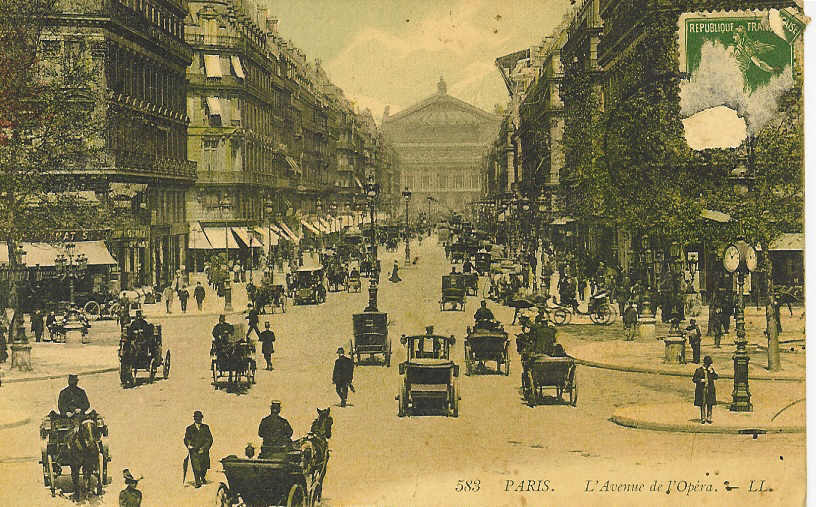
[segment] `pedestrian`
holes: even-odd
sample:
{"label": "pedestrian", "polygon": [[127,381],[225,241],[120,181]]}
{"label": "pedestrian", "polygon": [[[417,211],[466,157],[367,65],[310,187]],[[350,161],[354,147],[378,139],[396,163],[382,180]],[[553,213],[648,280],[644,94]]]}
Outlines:
{"label": "pedestrian", "polygon": [[260,338],[260,331],[258,327],[259,321],[259,313],[257,309],[251,304],[253,303],[248,303],[245,318],[248,322],[248,330],[246,336],[247,340],[253,330],[254,332],[255,330],[256,336]]}
{"label": "pedestrian", "polygon": [[186,285],[184,285],[178,292],[178,296],[182,313],[186,313],[187,305],[188,300],[190,295]]}
{"label": "pedestrian", "polygon": [[344,355],[344,349],[341,347],[337,349],[338,358],[335,361],[333,373],[333,382],[336,387],[336,391],[340,398],[341,402],[340,407],[346,407],[349,388],[354,391],[352,383],[353,379],[353,361],[348,357]]}
{"label": "pedestrian", "polygon": [[208,425],[203,423],[203,415],[201,411],[197,410],[193,414],[194,423],[188,426],[185,431],[184,444],[188,451],[188,456],[185,460],[185,471],[188,460],[193,472],[195,480],[195,487],[198,488],[205,482],[206,473],[210,466],[210,460],[209,451],[213,442],[213,438]]}
{"label": "pedestrian", "polygon": [[0,321],[0,363],[4,363],[8,358],[7,343],[6,339],[7,327],[4,322]]}
{"label": "pedestrian", "polygon": [[623,322],[625,333],[625,341],[634,341],[637,329],[638,313],[632,301],[628,301],[623,313]]}
{"label": "pedestrian", "polygon": [[44,326],[44,320],[42,312],[40,309],[35,309],[31,315],[31,331],[34,333],[36,342],[41,342],[43,334]]}
{"label": "pedestrian", "polygon": [[723,309],[721,305],[715,302],[715,307],[711,315],[712,321],[713,319],[712,325],[714,337],[714,348],[720,348],[721,339],[724,333],[724,324]]}
{"label": "pedestrian", "polygon": [[695,384],[695,398],[694,405],[700,407],[700,420],[701,424],[712,423],[712,410],[714,405],[716,405],[716,396],[715,381],[718,377],[712,366],[713,362],[711,356],[705,356],[703,360],[703,366],[696,369],[692,379]]}
{"label": "pedestrian", "polygon": [[398,261],[394,260],[394,262],[391,275],[389,279],[392,283],[396,283],[401,281],[401,279],[398,274]]}
{"label": "pedestrian", "polygon": [[166,313],[172,313],[171,309],[172,305],[173,297],[174,292],[171,286],[167,284],[162,294],[163,299],[164,297],[166,308]]}
{"label": "pedestrian", "polygon": [[697,324],[695,319],[690,319],[689,324],[685,330],[690,345],[692,349],[693,358],[692,362],[699,365],[700,359],[701,339],[702,335],[701,330]]}
{"label": "pedestrian", "polygon": [[200,281],[198,281],[193,294],[194,298],[196,301],[198,312],[202,311],[203,305],[203,300],[204,302],[206,292]]}
{"label": "pedestrian", "polygon": [[140,490],[136,489],[138,485],[138,481],[142,479],[142,476],[134,477],[128,469],[124,469],[123,472],[124,479],[126,486],[119,494],[119,507],[141,507],[142,494]]}
{"label": "pedestrian", "polygon": [[266,362],[266,370],[272,370],[271,361],[271,355],[274,351],[275,334],[270,328],[270,321],[265,321],[265,330],[260,333],[259,339],[262,344],[262,352]]}
{"label": "pedestrian", "polygon": [[232,269],[233,273],[233,282],[238,283],[240,280],[240,275],[241,269],[240,262],[236,260],[233,265]]}

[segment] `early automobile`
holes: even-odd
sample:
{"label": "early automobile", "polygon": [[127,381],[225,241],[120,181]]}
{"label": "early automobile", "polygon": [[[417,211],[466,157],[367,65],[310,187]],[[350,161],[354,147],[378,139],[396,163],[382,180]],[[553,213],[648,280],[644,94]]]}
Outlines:
{"label": "early automobile", "polygon": [[351,349],[351,357],[357,364],[361,363],[362,356],[367,355],[369,359],[373,359],[377,355],[383,355],[383,365],[387,367],[390,366],[392,352],[390,339],[388,337],[388,318],[387,313],[379,312],[365,312],[353,315],[354,338]]}
{"label": "early automobile", "polygon": [[256,350],[255,345],[246,336],[244,323],[234,326],[233,333],[216,337],[213,341],[210,353],[211,357],[211,369],[213,384],[216,389],[220,388],[219,379],[227,376],[227,387],[233,387],[240,384],[250,385],[255,383],[255,375],[257,366],[254,357]]}
{"label": "early automobile", "polygon": [[52,496],[56,494],[57,482],[64,469],[74,466],[77,474],[70,474],[76,481],[72,486],[88,492],[94,491],[96,495],[101,495],[104,486],[111,483],[108,473],[108,464],[111,460],[107,440],[108,428],[102,417],[93,411],[87,414],[70,417],[61,415],[52,411],[41,420],[40,428],[41,448],[41,460],[44,486],[49,488]]}
{"label": "early automobile", "polygon": [[429,327],[424,335],[402,336],[400,341],[406,347],[407,359],[399,365],[399,373],[403,376],[399,393],[396,397],[398,404],[398,416],[412,415],[417,412],[436,411],[458,418],[460,397],[457,379],[460,367],[451,360],[451,349],[455,341],[454,336],[433,335],[433,328]]}
{"label": "early automobile", "polygon": [[120,362],[120,380],[123,387],[135,387],[138,370],[143,370],[148,373],[148,382],[153,383],[161,367],[162,377],[167,379],[170,373],[171,355],[169,350],[162,352],[162,325],[145,323],[137,320],[132,322],[125,328],[120,341],[118,354]]}
{"label": "early automobile", "polygon": [[510,368],[509,345],[508,333],[503,328],[500,323],[493,322],[488,325],[483,324],[467,328],[467,336],[464,344],[466,375],[486,371],[485,361],[496,361],[496,372],[509,376]]}
{"label": "early automobile", "polygon": [[453,309],[464,311],[466,298],[466,279],[460,274],[442,275],[442,295],[440,301],[440,310],[445,311],[447,305],[451,305]]}
{"label": "early automobile", "polygon": [[295,305],[309,303],[320,304],[326,301],[326,288],[324,284],[324,271],[322,266],[314,267],[302,267],[295,272],[295,287],[293,300]]}

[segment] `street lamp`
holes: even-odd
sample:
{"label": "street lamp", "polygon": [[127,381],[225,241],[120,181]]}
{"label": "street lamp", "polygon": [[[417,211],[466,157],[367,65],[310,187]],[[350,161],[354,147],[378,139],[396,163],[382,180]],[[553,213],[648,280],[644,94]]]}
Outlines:
{"label": "street lamp", "polygon": [[638,320],[638,334],[641,339],[653,339],[656,335],[656,322],[651,310],[650,295],[652,288],[652,274],[654,258],[654,254],[650,246],[650,240],[648,236],[644,234],[641,238],[641,279],[644,283],[640,304]]}
{"label": "street lamp", "polygon": [[14,250],[13,258],[10,263],[6,264],[0,266],[0,279],[8,283],[12,288],[12,303],[14,314],[10,317],[9,342],[16,342],[27,343],[27,339],[25,335],[22,316],[20,289],[21,284],[28,278],[28,269],[25,262],[26,253],[19,243]]}
{"label": "street lamp", "polygon": [[220,200],[218,206],[224,220],[225,240],[225,253],[226,255],[224,268],[226,272],[226,275],[223,289],[225,302],[224,311],[230,313],[233,309],[231,302],[231,291],[230,278],[228,242],[229,236],[229,230],[227,218],[227,214],[232,206],[231,200],[229,195],[224,195]]}
{"label": "street lamp", "polygon": [[740,239],[735,243],[730,244],[725,250],[723,258],[723,265],[726,271],[732,274],[736,272],[738,289],[735,313],[736,345],[736,350],[733,357],[734,367],[734,380],[730,410],[737,412],[751,412],[753,407],[750,398],[748,370],[749,357],[746,348],[747,342],[745,330],[744,299],[743,294],[745,279],[745,275],[755,270],[757,265],[757,257],[756,250],[744,240]]}
{"label": "street lamp", "polygon": [[408,215],[409,211],[409,203],[411,199],[412,194],[407,185],[402,193],[403,198],[405,202],[405,266],[408,266],[410,263],[410,246],[409,223],[409,219]]}
{"label": "street lamp", "polygon": [[75,243],[68,243],[64,245],[67,256],[63,254],[59,254],[55,260],[55,265],[58,275],[63,278],[69,280],[69,301],[72,306],[75,302],[75,280],[77,281],[87,273],[87,258],[85,254],[75,255],[76,247]]}
{"label": "street lamp", "polygon": [[379,191],[379,186],[375,181],[373,174],[369,174],[367,180],[366,189],[366,198],[368,203],[370,214],[371,223],[372,269],[372,277],[373,275],[373,270],[376,269],[377,251],[376,237],[375,216],[375,211],[376,203]]}

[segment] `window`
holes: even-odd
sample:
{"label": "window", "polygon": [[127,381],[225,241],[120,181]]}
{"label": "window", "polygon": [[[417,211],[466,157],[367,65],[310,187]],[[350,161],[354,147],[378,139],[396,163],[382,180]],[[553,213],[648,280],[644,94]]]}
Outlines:
{"label": "window", "polygon": [[208,150],[216,150],[218,147],[218,138],[203,138],[202,141],[202,145],[203,149]]}

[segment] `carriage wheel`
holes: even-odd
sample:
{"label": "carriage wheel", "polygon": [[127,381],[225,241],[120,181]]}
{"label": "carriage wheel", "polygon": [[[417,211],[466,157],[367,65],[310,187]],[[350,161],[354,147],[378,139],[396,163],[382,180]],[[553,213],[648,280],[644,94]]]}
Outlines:
{"label": "carriage wheel", "polygon": [[156,375],[158,371],[158,364],[159,358],[154,357],[151,361],[150,365],[149,366],[149,383],[153,383],[155,379]]}
{"label": "carriage wheel", "polygon": [[510,372],[510,361],[509,353],[507,347],[505,347],[504,358],[504,374],[505,376],[509,376]]}
{"label": "carriage wheel", "polygon": [[230,507],[232,504],[230,492],[228,487],[224,483],[220,483],[216,495],[216,499],[215,503],[216,507]]}
{"label": "carriage wheel", "polygon": [[214,385],[216,389],[218,389],[217,380],[218,374],[217,367],[214,359],[211,366],[212,373],[213,385]]}
{"label": "carriage wheel", "polygon": [[289,491],[286,504],[287,507],[300,506],[305,505],[305,492],[303,487],[298,483],[292,485]]}
{"label": "carriage wheel", "polygon": [[391,363],[391,357],[392,351],[391,342],[392,341],[388,340],[388,346],[387,351],[385,357],[385,365],[386,367],[390,367]]}
{"label": "carriage wheel", "polygon": [[458,387],[456,383],[454,383],[451,388],[451,417],[459,417],[459,396]]}
{"label": "carriage wheel", "polygon": [[535,406],[535,387],[531,373],[529,371],[524,374],[525,383],[524,381],[524,397],[530,407]]}
{"label": "carriage wheel", "polygon": [[165,357],[163,365],[163,378],[165,379],[169,378],[171,363],[171,355],[169,350],[165,353]]}
{"label": "carriage wheel", "polygon": [[561,326],[566,324],[569,318],[569,314],[566,310],[561,308],[557,308],[551,312],[551,316],[556,326]]}
{"label": "carriage wheel", "polygon": [[84,305],[83,310],[88,319],[92,321],[96,321],[100,317],[101,311],[101,307],[97,301],[90,300]]}
{"label": "carriage wheel", "polygon": [[50,488],[51,497],[55,497],[55,477],[53,459],[51,455],[46,452],[46,456],[45,465],[47,470],[48,480],[48,485]]}
{"label": "carriage wheel", "polygon": [[570,394],[570,405],[574,407],[576,406],[578,398],[577,385],[578,384],[573,383],[571,387]]}
{"label": "carriage wheel", "polygon": [[401,385],[400,390],[398,397],[398,417],[405,417],[408,413],[407,388],[404,381]]}
{"label": "carriage wheel", "polygon": [[121,305],[117,302],[111,305],[108,309],[107,313],[110,317],[114,318],[120,314],[121,312]]}
{"label": "carriage wheel", "polygon": [[473,362],[471,356],[471,351],[470,347],[466,342],[464,350],[464,357],[466,369],[465,373],[467,377],[468,376],[472,375],[473,371]]}

